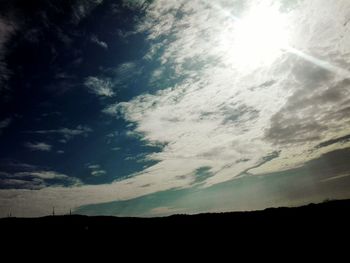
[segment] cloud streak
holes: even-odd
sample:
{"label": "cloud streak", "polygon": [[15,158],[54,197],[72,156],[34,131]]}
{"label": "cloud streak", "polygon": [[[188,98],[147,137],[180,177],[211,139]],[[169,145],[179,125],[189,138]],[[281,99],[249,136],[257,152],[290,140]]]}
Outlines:
{"label": "cloud streak", "polygon": [[99,40],[97,36],[95,35],[93,35],[90,39],[92,43],[94,43],[101,47],[105,49],[108,49],[108,46],[106,42]]}
{"label": "cloud streak", "polygon": [[28,171],[15,172],[13,173],[0,172],[0,183],[1,189],[26,189],[37,190],[42,189],[49,186],[53,187],[64,186],[76,186],[81,184],[80,180],[76,178],[67,176],[67,175],[50,170],[38,170],[35,168]]}
{"label": "cloud streak", "polygon": [[10,74],[10,72],[7,67],[7,62],[6,64],[5,58],[8,48],[6,44],[10,39],[15,32],[17,28],[17,26],[14,22],[7,18],[0,16],[0,92],[2,92],[4,87],[7,87],[6,83],[9,78]]}
{"label": "cloud streak", "polygon": [[95,77],[89,77],[85,80],[84,84],[89,90],[92,93],[99,96],[104,97],[113,97],[115,94],[113,90],[113,84],[110,80],[106,79],[103,79]]}
{"label": "cloud streak", "polygon": [[79,125],[75,128],[67,128],[67,127],[56,129],[48,130],[44,130],[30,131],[27,133],[40,134],[55,134],[59,135],[63,137],[60,141],[63,143],[65,143],[73,138],[77,136],[80,136],[87,137],[89,133],[90,133],[93,131],[90,127],[81,125]]}
{"label": "cloud streak", "polygon": [[107,173],[106,172],[106,171],[102,169],[101,170],[101,166],[97,164],[91,164],[86,167],[92,172],[90,174],[93,176],[101,176]]}
{"label": "cloud streak", "polygon": [[0,122],[0,136],[2,132],[5,128],[6,128],[11,124],[12,120],[11,118],[7,118],[1,121]]}
{"label": "cloud streak", "polygon": [[35,142],[33,143],[29,142],[25,144],[26,147],[32,151],[42,151],[47,152],[51,151],[52,147],[53,146],[43,142]]}

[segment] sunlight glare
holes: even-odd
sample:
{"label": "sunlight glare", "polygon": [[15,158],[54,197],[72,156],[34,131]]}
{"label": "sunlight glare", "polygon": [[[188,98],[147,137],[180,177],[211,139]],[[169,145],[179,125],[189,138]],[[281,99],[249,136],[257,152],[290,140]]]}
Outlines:
{"label": "sunlight glare", "polygon": [[244,17],[240,20],[236,20],[233,35],[233,57],[234,63],[239,67],[255,68],[261,66],[267,66],[273,62],[277,57],[281,55],[284,49],[288,44],[288,36],[286,26],[286,19],[277,9],[270,6],[268,7],[259,6],[253,9]]}

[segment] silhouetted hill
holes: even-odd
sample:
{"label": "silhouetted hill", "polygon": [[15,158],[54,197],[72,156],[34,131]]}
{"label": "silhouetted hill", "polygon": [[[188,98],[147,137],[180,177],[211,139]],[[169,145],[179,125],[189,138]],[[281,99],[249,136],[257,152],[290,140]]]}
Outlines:
{"label": "silhouetted hill", "polygon": [[223,235],[228,237],[247,236],[252,235],[256,236],[277,235],[291,235],[295,237],[300,234],[312,237],[316,235],[338,235],[347,237],[349,233],[350,211],[350,200],[332,201],[295,208],[272,208],[261,211],[202,214],[194,215],[176,215],[159,218],[127,218],[102,216],[92,217],[76,215],[68,216],[50,216],[39,218],[6,218],[0,219],[0,230],[2,234],[6,233],[12,235],[19,234],[33,234],[42,233],[52,235],[81,235],[104,234],[116,236],[120,240],[131,240],[137,237],[143,239],[167,236],[180,237],[186,240],[194,237]]}

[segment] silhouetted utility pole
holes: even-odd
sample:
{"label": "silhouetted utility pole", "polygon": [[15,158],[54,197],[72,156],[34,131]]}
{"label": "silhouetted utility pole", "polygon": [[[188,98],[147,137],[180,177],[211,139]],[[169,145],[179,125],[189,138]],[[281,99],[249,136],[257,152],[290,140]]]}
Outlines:
{"label": "silhouetted utility pole", "polygon": [[52,216],[55,216],[55,207],[53,207],[52,214]]}
{"label": "silhouetted utility pole", "polygon": [[70,208],[70,212],[69,215],[71,216],[72,215],[71,210]]}

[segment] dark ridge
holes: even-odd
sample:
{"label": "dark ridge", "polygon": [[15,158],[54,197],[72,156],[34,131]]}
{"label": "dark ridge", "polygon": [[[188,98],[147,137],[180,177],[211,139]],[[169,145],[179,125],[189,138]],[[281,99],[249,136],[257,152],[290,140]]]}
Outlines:
{"label": "dark ridge", "polygon": [[261,211],[199,214],[195,215],[175,215],[167,217],[149,218],[136,218],[105,216],[96,216],[92,217],[79,215],[49,216],[38,218],[6,218],[0,219],[0,232],[12,235],[17,234],[35,234],[40,233],[54,235],[64,235],[68,236],[76,234],[82,235],[103,234],[117,236],[120,241],[132,240],[136,238],[146,239],[150,237],[184,237],[191,238],[210,235],[223,235],[227,237],[240,236],[281,234],[286,235],[297,235],[301,233],[312,236],[326,234],[335,234],[346,237],[349,233],[350,212],[350,200],[338,200],[336,201],[328,201],[318,204],[312,204],[295,208],[271,208]]}

